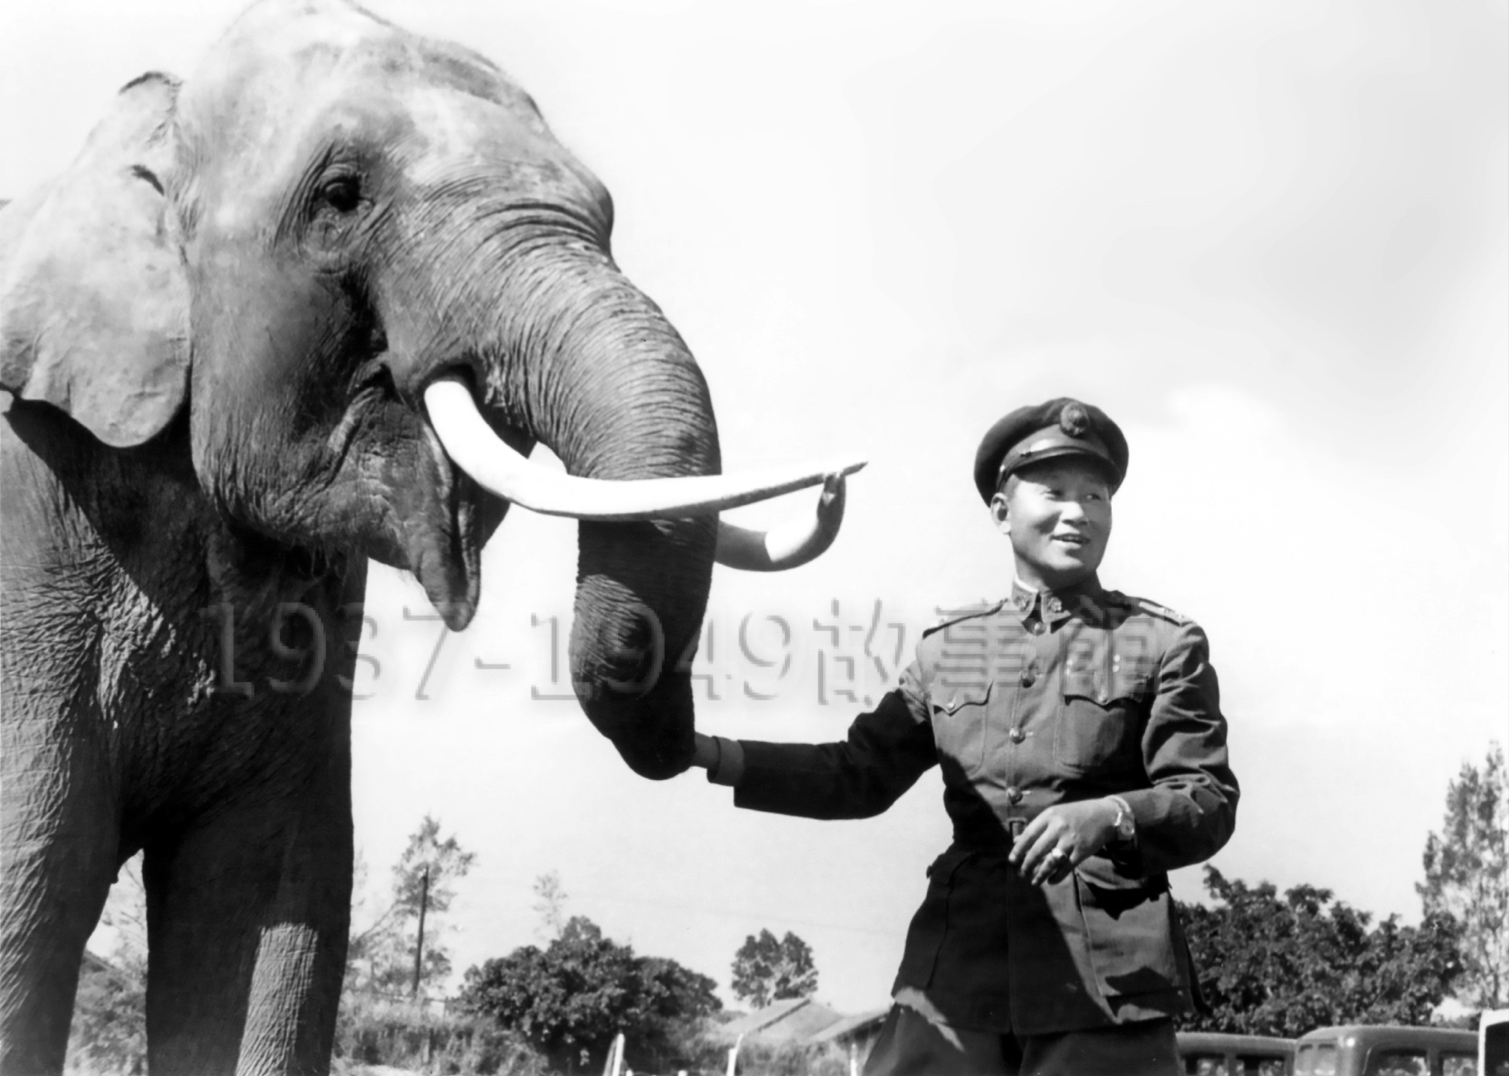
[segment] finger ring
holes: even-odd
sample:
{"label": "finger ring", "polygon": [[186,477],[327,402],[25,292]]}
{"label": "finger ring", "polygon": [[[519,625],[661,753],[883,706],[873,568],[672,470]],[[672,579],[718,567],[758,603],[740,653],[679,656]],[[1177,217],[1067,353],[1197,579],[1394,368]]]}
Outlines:
{"label": "finger ring", "polygon": [[1066,860],[1070,858],[1070,854],[1061,848],[1055,848],[1050,854],[1049,858],[1055,860]]}

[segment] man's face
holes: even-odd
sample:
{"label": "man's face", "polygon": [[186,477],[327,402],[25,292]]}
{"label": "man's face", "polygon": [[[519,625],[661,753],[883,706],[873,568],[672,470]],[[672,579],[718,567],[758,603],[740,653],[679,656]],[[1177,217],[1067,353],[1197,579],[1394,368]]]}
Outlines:
{"label": "man's face", "polygon": [[1100,470],[1086,461],[1070,457],[1042,462],[1014,473],[990,503],[998,528],[1011,539],[1019,579],[1032,587],[1059,589],[1087,581],[1097,571],[1106,550],[1112,526],[1111,490]]}

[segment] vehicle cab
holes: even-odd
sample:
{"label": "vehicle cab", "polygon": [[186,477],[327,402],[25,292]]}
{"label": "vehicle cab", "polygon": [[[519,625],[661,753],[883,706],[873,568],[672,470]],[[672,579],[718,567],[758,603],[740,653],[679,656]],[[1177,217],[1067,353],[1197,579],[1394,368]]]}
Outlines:
{"label": "vehicle cab", "polygon": [[1509,1076],[1509,1009],[1484,1011],[1480,1017],[1478,1041],[1479,1041],[1478,1076]]}
{"label": "vehicle cab", "polygon": [[1289,1076],[1293,1071],[1295,1040],[1268,1036],[1202,1032],[1180,1032],[1176,1035],[1182,1071],[1187,1076]]}
{"label": "vehicle cab", "polygon": [[1297,1039],[1294,1076],[1478,1076],[1478,1036],[1471,1031],[1425,1027],[1349,1025],[1316,1029]]}

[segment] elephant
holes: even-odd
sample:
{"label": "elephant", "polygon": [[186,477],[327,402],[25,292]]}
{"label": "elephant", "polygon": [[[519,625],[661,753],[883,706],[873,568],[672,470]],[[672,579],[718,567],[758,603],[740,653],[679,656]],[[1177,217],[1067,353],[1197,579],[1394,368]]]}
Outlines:
{"label": "elephant", "polygon": [[[126,85],[67,169],[0,210],[0,685],[4,699],[0,831],[0,1073],[60,1072],[82,951],[121,863],[141,850],[148,901],[148,1051],[153,1074],[327,1072],[347,941],[352,865],[350,690],[369,558],[411,572],[450,629],[465,629],[479,602],[479,551],[513,504],[581,520],[569,670],[582,709],[636,773],[658,780],[686,770],[693,752],[693,695],[682,655],[695,646],[715,564],[782,570],[822,553],[839,526],[848,461],[760,474],[723,475],[710,391],[688,348],[661,310],[620,272],[611,255],[612,200],[600,182],[552,136],[533,100],[487,59],[461,46],[413,35],[344,0],[261,0],[238,17],[187,80],[151,72]],[[765,535],[720,523],[720,510],[822,482],[818,511]],[[564,474],[527,459],[537,443],[559,456]]]}

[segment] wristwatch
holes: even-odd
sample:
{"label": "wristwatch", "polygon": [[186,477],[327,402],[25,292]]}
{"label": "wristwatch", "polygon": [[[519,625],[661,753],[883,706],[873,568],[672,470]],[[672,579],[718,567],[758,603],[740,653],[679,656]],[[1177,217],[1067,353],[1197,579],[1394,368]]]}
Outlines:
{"label": "wristwatch", "polygon": [[1129,844],[1134,842],[1136,837],[1136,822],[1129,805],[1122,797],[1113,795],[1106,798],[1116,806],[1116,816],[1113,823],[1114,839],[1117,843]]}

